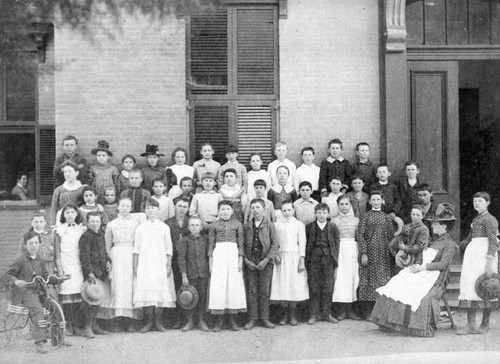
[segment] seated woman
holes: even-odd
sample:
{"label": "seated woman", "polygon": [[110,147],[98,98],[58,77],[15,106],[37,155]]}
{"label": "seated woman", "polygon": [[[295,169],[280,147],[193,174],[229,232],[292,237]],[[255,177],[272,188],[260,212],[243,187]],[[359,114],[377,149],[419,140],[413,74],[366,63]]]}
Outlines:
{"label": "seated woman", "polygon": [[454,211],[451,204],[445,203],[438,206],[436,210],[436,216],[428,218],[432,223],[432,229],[435,236],[430,243],[429,247],[423,250],[423,261],[421,265],[416,265],[403,269],[384,286],[376,290],[381,295],[377,300],[369,320],[380,326],[410,335],[424,337],[432,337],[437,326],[440,309],[439,301],[443,293],[443,281],[445,277],[445,271],[451,262],[455,254],[457,245],[451,238],[449,234],[455,223]]}
{"label": "seated woman", "polygon": [[28,176],[28,174],[24,172],[20,172],[17,176],[17,182],[16,186],[12,189],[11,194],[16,198],[19,200],[27,200],[32,198],[27,188]]}

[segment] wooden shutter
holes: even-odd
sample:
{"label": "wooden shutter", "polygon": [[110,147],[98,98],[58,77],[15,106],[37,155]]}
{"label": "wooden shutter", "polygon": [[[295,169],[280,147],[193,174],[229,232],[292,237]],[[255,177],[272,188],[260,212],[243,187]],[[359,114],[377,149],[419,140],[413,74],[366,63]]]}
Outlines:
{"label": "wooden shutter", "polygon": [[36,121],[36,66],[29,58],[24,62],[20,62],[19,66],[15,67],[7,67],[6,74],[6,117],[7,121]]}
{"label": "wooden shutter", "polygon": [[266,166],[271,162],[272,156],[272,111],[271,106],[238,106],[237,111],[239,160],[244,164],[248,166],[250,155],[254,153],[262,153],[264,166]]}
{"label": "wooden shutter", "polygon": [[39,128],[38,138],[39,148],[39,154],[37,170],[39,176],[38,181],[39,190],[37,194],[40,203],[50,203],[54,186],[53,171],[55,160],[56,147],[55,142],[55,127],[50,125],[40,125]]}
{"label": "wooden shutter", "polygon": [[210,143],[213,147],[215,151],[214,155],[214,159],[221,163],[224,163],[225,150],[229,142],[229,110],[228,106],[203,106],[202,105],[194,107],[194,149],[192,153],[194,161],[200,158],[199,152],[204,143]]}
{"label": "wooden shutter", "polygon": [[274,94],[275,76],[275,9],[237,9],[237,85],[237,90],[238,94]]}
{"label": "wooden shutter", "polygon": [[192,14],[190,21],[190,60],[190,86],[191,94],[227,94],[228,74],[228,42],[227,19],[227,10],[223,9],[207,14]]}

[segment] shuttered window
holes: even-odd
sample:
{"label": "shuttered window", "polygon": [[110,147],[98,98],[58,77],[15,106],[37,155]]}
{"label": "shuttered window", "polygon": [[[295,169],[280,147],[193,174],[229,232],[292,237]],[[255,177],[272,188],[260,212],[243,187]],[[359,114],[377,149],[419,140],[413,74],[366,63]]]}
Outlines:
{"label": "shuttered window", "polygon": [[38,142],[38,147],[39,155],[37,159],[39,161],[38,166],[39,170],[37,171],[40,177],[39,190],[37,191],[38,199],[43,202],[50,203],[54,187],[53,173],[53,169],[55,161],[56,148],[55,137],[55,127],[51,126],[39,125]]}
{"label": "shuttered window", "polygon": [[190,104],[192,161],[198,159],[201,144],[208,142],[213,144],[215,151],[215,160],[225,163],[224,153],[228,144],[236,144],[240,150],[239,161],[248,166],[248,158],[254,151],[263,154],[265,166],[270,162],[273,144],[276,140],[276,107],[278,103],[278,17],[276,5],[234,5],[230,4],[209,14],[191,14],[188,22],[187,33],[187,93]]}

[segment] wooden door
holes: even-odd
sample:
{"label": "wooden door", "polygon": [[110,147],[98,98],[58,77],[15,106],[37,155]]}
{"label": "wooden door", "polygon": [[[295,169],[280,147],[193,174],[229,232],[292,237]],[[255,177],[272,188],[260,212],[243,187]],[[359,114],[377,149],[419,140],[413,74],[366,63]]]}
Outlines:
{"label": "wooden door", "polygon": [[[459,128],[458,105],[458,62],[452,61],[408,61],[408,85],[409,89],[408,118],[410,125],[410,153],[411,159],[420,162],[420,180],[427,183],[432,187],[435,200],[439,203],[445,201],[451,202],[456,208],[457,218],[459,217],[460,199],[459,170]],[[454,230],[452,236],[457,239],[459,235],[459,220]]]}

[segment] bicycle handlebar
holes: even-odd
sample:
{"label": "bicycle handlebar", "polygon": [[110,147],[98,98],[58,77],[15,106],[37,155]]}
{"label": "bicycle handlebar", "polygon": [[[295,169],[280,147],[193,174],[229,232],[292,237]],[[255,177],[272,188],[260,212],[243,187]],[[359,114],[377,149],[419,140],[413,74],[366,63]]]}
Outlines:
{"label": "bicycle handlebar", "polygon": [[41,276],[38,275],[34,277],[32,281],[30,282],[26,282],[26,284],[30,285],[36,283],[37,279],[38,280],[44,283],[44,284],[48,284],[51,276],[52,276],[58,279],[59,280],[60,278],[56,276],[58,275],[52,274],[51,274],[47,276],[47,280],[46,280]]}

